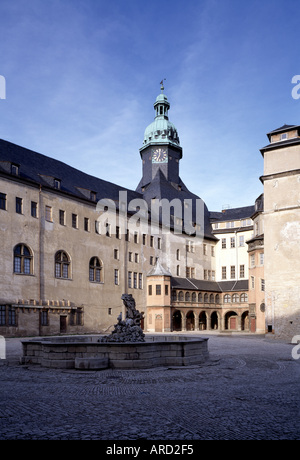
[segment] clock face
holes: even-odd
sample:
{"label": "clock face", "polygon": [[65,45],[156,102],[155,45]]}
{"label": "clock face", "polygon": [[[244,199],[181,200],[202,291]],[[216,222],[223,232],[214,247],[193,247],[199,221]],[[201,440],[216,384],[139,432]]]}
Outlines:
{"label": "clock face", "polygon": [[166,163],[168,162],[168,158],[167,151],[165,148],[155,148],[157,149],[153,149],[152,156],[152,163]]}

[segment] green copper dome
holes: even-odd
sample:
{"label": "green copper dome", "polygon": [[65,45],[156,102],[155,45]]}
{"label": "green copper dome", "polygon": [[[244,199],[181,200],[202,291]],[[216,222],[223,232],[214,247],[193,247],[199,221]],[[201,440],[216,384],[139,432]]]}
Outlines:
{"label": "green copper dome", "polygon": [[156,114],[154,121],[146,128],[144,135],[143,147],[153,144],[160,143],[170,143],[174,145],[179,146],[180,142],[177,130],[173,123],[170,122],[168,116],[168,111],[170,107],[167,97],[163,92],[164,88],[162,84],[161,89],[161,94],[157,96],[154,107]]}

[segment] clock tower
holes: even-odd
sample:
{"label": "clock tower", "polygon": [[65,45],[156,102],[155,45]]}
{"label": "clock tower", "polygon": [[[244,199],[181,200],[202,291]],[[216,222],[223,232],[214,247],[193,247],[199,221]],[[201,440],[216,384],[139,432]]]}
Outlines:
{"label": "clock tower", "polygon": [[167,181],[173,184],[173,186],[178,187],[180,183],[179,172],[179,162],[182,157],[182,150],[179,139],[177,130],[173,123],[169,121],[168,113],[170,106],[167,97],[164,93],[164,89],[163,82],[161,82],[161,94],[158,95],[154,104],[155,115],[155,119],[145,130],[143,145],[140,149],[140,153],[143,164],[143,176],[137,189],[138,192],[143,193],[158,173],[162,173]]}

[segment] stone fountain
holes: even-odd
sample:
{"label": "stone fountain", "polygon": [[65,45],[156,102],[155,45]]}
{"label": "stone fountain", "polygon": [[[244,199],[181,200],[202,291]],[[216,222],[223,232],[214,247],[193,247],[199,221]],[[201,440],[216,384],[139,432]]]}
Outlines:
{"label": "stone fountain", "polygon": [[126,308],[125,320],[120,313],[116,326],[110,335],[101,337],[93,335],[87,336],[46,337],[22,341],[23,353],[20,364],[38,364],[44,367],[62,369],[99,370],[108,368],[119,369],[146,369],[156,367],[185,366],[202,364],[208,357],[208,339],[195,336],[178,334],[145,335],[141,328],[141,322],[142,316],[136,308],[135,301],[132,295],[125,294],[121,297]]}

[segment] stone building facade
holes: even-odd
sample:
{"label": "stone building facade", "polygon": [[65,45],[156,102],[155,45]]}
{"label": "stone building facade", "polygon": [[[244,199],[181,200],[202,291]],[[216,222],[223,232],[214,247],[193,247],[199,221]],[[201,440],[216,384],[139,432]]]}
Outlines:
{"label": "stone building facade", "polygon": [[[264,262],[275,243],[269,234],[267,246],[263,241],[262,230],[256,231],[256,225],[262,215],[266,226],[271,218],[273,223],[282,215],[293,215],[293,220],[278,223],[278,231],[287,233],[293,238],[297,232],[297,193],[291,193],[289,208],[277,213],[283,205],[277,197],[277,210],[272,209],[274,198],[270,194],[278,191],[285,180],[292,178],[295,191],[299,186],[298,173],[286,173],[275,167],[269,157],[273,149],[266,148],[264,154],[267,161],[264,178],[266,205],[265,213],[256,205],[210,213],[202,199],[191,193],[180,178],[179,167],[183,154],[177,130],[169,120],[169,102],[162,89],[154,104],[155,120],[145,129],[144,140],[140,152],[143,168],[142,178],[136,190],[130,190],[86,174],[58,161],[0,139],[0,334],[6,336],[97,333],[111,330],[122,308],[121,294],[130,293],[135,298],[137,307],[144,315],[143,330],[152,332],[205,330],[262,332],[270,327],[274,301],[278,296],[278,280],[272,273],[269,261],[263,276]],[[298,324],[291,304],[296,302],[297,286],[287,280],[290,286],[288,303],[289,321]],[[251,278],[266,280],[267,295],[266,308],[268,325],[265,325],[264,310],[265,281],[252,290]],[[298,149],[292,156],[290,168],[295,169],[299,162]],[[274,253],[277,257],[281,249],[285,255],[292,250],[283,245]],[[260,255],[265,244],[265,259]],[[274,180],[280,187],[273,186]]]}

